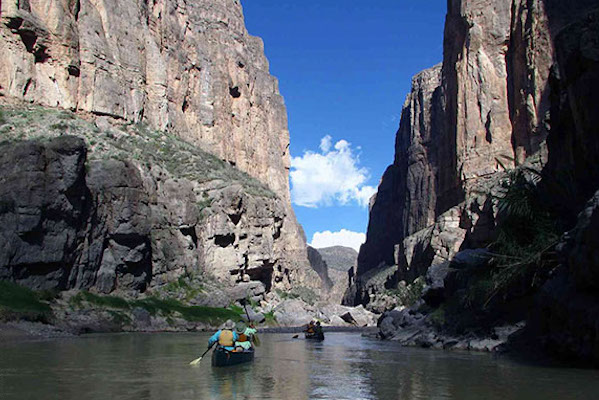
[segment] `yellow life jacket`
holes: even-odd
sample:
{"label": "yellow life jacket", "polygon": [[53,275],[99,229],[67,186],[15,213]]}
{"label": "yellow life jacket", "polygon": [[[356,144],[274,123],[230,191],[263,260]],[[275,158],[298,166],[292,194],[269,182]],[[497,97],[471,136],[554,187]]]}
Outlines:
{"label": "yellow life jacket", "polygon": [[233,346],[233,332],[230,330],[222,330],[219,336],[218,342],[220,346],[229,347]]}

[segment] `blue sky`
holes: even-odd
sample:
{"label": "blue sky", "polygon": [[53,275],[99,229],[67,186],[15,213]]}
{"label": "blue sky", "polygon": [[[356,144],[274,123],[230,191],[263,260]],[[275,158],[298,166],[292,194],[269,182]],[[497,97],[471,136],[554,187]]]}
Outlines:
{"label": "blue sky", "polygon": [[[433,66],[442,60],[442,39],[446,0],[314,0],[310,1],[284,0],[242,0],[246,25],[249,33],[263,38],[271,73],[279,79],[280,89],[287,107],[291,140],[292,170],[292,199],[299,222],[303,225],[309,243],[316,233],[314,244],[319,247],[335,244],[355,245],[363,236],[350,233],[365,233],[368,221],[367,198],[378,184],[384,170],[393,160],[395,135],[403,102],[410,89],[411,77],[423,69]],[[332,234],[318,234],[327,231]]]}

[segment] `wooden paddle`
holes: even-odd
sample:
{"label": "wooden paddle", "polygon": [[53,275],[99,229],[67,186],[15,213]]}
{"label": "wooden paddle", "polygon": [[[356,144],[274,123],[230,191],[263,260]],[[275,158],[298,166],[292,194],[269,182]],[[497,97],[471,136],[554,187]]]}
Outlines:
{"label": "wooden paddle", "polygon": [[209,346],[209,347],[199,358],[195,359],[188,364],[192,365],[197,365],[201,360],[212,348],[216,342]]}

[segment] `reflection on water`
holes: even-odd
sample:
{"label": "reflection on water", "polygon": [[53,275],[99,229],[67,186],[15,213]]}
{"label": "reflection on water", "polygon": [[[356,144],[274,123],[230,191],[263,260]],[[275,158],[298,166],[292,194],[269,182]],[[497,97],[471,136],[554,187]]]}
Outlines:
{"label": "reflection on water", "polygon": [[487,354],[449,352],[404,348],[392,343],[362,338],[359,334],[329,333],[324,343],[292,338],[291,334],[261,334],[262,344],[253,363],[224,368],[211,368],[209,355],[196,367],[188,366],[189,362],[204,351],[208,334],[136,334],[100,335],[81,338],[0,344],[0,399],[93,399],[112,400],[131,399],[150,400],[223,399],[446,399],[525,400],[544,399],[599,399],[599,371],[542,367],[520,364],[505,358],[496,358]]}

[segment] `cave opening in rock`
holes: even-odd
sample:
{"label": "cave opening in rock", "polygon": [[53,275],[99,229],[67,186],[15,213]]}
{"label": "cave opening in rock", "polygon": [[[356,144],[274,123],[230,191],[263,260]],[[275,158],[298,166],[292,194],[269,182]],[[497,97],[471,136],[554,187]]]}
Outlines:
{"label": "cave opening in rock", "polygon": [[241,95],[241,93],[238,87],[236,86],[234,87],[229,88],[229,92],[232,97],[235,98],[239,98]]}
{"label": "cave opening in rock", "polygon": [[228,234],[222,235],[215,235],[214,240],[215,244],[221,247],[227,247],[233,244],[235,240],[235,235],[232,233]]}
{"label": "cave opening in rock", "polygon": [[250,277],[250,280],[262,282],[265,287],[267,293],[271,291],[272,285],[272,279],[274,267],[274,263],[267,261],[263,261],[263,265],[259,267],[255,268],[248,269],[244,272]]}
{"label": "cave opening in rock", "polygon": [[80,68],[77,66],[73,65],[69,65],[67,68],[68,74],[72,76],[79,77],[80,75]]}
{"label": "cave opening in rock", "polygon": [[189,226],[191,227],[182,227],[181,226],[180,231],[184,236],[188,236],[192,241],[195,247],[197,248],[198,244],[198,239],[197,235],[195,231],[195,227],[193,226]]}

